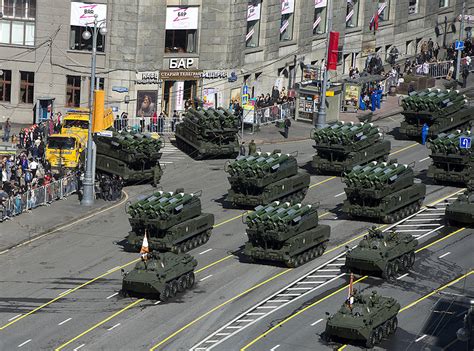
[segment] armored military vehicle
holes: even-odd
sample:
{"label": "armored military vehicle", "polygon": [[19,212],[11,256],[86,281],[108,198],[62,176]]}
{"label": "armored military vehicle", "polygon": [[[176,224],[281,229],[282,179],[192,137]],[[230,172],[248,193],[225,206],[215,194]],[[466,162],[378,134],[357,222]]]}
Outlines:
{"label": "armored military vehicle", "polygon": [[192,157],[196,159],[226,157],[237,157],[239,150],[239,145],[237,136],[239,123],[237,116],[221,108],[216,109],[210,108],[206,110],[189,108],[182,122],[176,125],[175,135],[178,148],[189,154]]}
{"label": "armored military vehicle", "polygon": [[225,169],[229,174],[228,178],[232,188],[228,190],[226,201],[234,206],[254,207],[258,205],[267,204],[275,200],[288,201],[294,203],[301,202],[304,198],[309,187],[310,179],[309,174],[298,172],[298,168],[296,156],[288,154],[282,154],[280,150],[275,150],[271,153],[265,153],[257,152],[256,154],[247,156],[240,156],[234,161],[226,165]]}
{"label": "armored military vehicle", "polygon": [[365,166],[355,166],[352,171],[344,174],[343,180],[346,184],[345,190],[347,198],[343,203],[342,211],[351,216],[356,217],[364,217],[373,218],[381,221],[385,223],[392,223],[414,213],[419,210],[421,206],[426,193],[426,186],[421,183],[414,183],[414,176],[413,169],[406,165],[396,163],[396,160],[392,160],[388,163],[384,162],[372,162]]}
{"label": "armored military vehicle", "polygon": [[201,212],[200,192],[188,194],[182,189],[178,189],[174,192],[167,192],[159,191],[148,197],[129,206],[127,211],[130,216],[129,221],[133,230],[128,234],[126,248],[130,250],[138,250],[141,246],[144,234],[148,233],[148,240],[150,248],[154,250],[170,250],[177,253],[185,252],[203,244],[209,240],[214,222],[214,215]]}
{"label": "armored military vehicle", "polygon": [[316,143],[313,147],[317,150],[317,154],[313,157],[312,166],[319,173],[340,173],[351,170],[355,165],[362,165],[375,160],[384,161],[388,160],[391,144],[389,140],[384,140],[382,131],[371,123],[352,123],[338,122],[322,129],[313,129],[312,136]]}
{"label": "armored military vehicle", "polygon": [[[468,226],[472,226],[474,223],[474,182],[471,180],[468,185],[468,189],[463,194],[459,195],[457,199],[451,204],[449,204],[446,208],[445,214],[446,218],[450,224],[459,224]],[[471,177],[474,177],[472,174]]]}
{"label": "armored military vehicle", "polygon": [[374,290],[371,295],[357,293],[354,289],[354,294],[345,302],[337,312],[328,318],[325,331],[322,338],[328,341],[341,341],[351,343],[363,342],[367,348],[371,348],[395,332],[398,326],[397,315],[400,309],[400,305],[394,298],[381,296]]}
{"label": "armored military vehicle", "polygon": [[439,134],[437,138],[428,140],[428,146],[431,152],[432,165],[429,166],[427,175],[436,182],[442,182],[459,183],[466,185],[469,180],[471,175],[474,171],[474,155],[470,148],[461,148],[460,142],[461,138],[466,138],[471,137],[471,131],[462,132],[459,130],[448,134],[444,133]]}
{"label": "armored military vehicle", "polygon": [[471,128],[474,117],[474,107],[469,107],[467,103],[467,99],[465,95],[461,94],[456,90],[446,90],[442,91],[438,89],[428,89],[420,91],[411,92],[408,97],[404,98],[401,103],[403,110],[402,114],[405,119],[401,124],[399,131],[402,137],[420,137],[424,123],[429,127],[428,136],[432,138],[441,133],[456,129],[466,130]]}
{"label": "armored military vehicle", "polygon": [[127,273],[123,272],[123,278],[121,294],[125,296],[130,295],[159,295],[159,299],[164,302],[178,294],[193,287],[195,282],[194,269],[197,265],[197,261],[189,254],[177,254],[170,252],[163,252],[161,253],[154,252],[144,255],[142,260],[137,263],[133,270]]}
{"label": "armored military vehicle", "polygon": [[281,262],[290,267],[297,267],[323,254],[330,236],[330,226],[318,224],[318,217],[317,206],[309,205],[282,203],[277,201],[265,206],[259,206],[251,213],[246,218],[247,227],[246,231],[249,239],[244,248],[244,255],[251,260],[265,260]]}
{"label": "armored military vehicle", "polygon": [[373,227],[369,231],[354,249],[348,251],[346,255],[345,266],[344,268],[352,272],[373,274],[381,274],[386,279],[390,279],[400,272],[405,271],[412,267],[415,261],[415,250],[418,244],[417,240],[410,234],[397,232],[383,232]]}
{"label": "armored military vehicle", "polygon": [[155,185],[159,183],[163,172],[159,162],[161,155],[160,150],[163,145],[162,139],[155,139],[150,134],[130,133],[125,131],[119,132],[112,130],[94,136],[94,141],[96,145],[96,174],[109,176],[118,175],[127,183],[138,183],[151,182]]}

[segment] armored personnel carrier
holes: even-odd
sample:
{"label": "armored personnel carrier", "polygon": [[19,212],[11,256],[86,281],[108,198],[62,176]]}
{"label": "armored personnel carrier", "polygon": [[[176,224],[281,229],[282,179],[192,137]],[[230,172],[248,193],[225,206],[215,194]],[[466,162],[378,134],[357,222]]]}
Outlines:
{"label": "armored personnel carrier", "polygon": [[350,343],[365,343],[366,348],[371,348],[375,345],[381,342],[383,338],[387,338],[396,331],[398,324],[397,315],[400,309],[400,305],[394,298],[381,296],[374,290],[371,295],[357,293],[354,289],[354,294],[345,302],[337,312],[328,318],[325,331],[322,337],[327,341],[342,341]]}
{"label": "armored personnel carrier", "polygon": [[355,166],[352,171],[344,174],[343,180],[346,184],[345,192],[347,197],[342,207],[342,211],[351,216],[356,217],[365,217],[372,218],[387,223],[392,223],[414,213],[419,210],[421,206],[426,193],[426,186],[421,183],[414,183],[414,176],[413,169],[409,166],[396,163],[396,159],[387,163],[374,161],[365,166]]}
{"label": "armored personnel carrier", "polygon": [[312,166],[319,173],[341,173],[350,170],[357,165],[363,165],[375,160],[383,161],[387,161],[391,146],[390,141],[384,140],[382,131],[371,123],[352,123],[338,122],[322,129],[313,129],[312,136],[316,143],[313,147],[317,150],[317,154],[313,157]]}
{"label": "armored personnel carrier", "polygon": [[127,211],[130,216],[129,220],[132,230],[127,237],[127,243],[126,248],[130,250],[138,250],[141,246],[144,234],[148,233],[148,241],[151,249],[156,250],[170,250],[177,253],[188,251],[203,244],[209,240],[214,222],[214,214],[201,213],[201,208],[200,193],[189,194],[185,193],[183,189],[178,189],[174,192],[167,192],[159,191],[148,197],[129,206]]}
{"label": "armored personnel carrier", "polygon": [[413,266],[415,259],[415,250],[418,244],[417,240],[410,234],[406,233],[393,232],[383,232],[373,227],[369,231],[354,249],[348,251],[346,255],[345,266],[344,268],[352,272],[374,274],[381,274],[386,279],[390,279],[395,276],[398,272],[406,271]]}
{"label": "armored personnel carrier", "polygon": [[428,136],[432,138],[441,133],[456,129],[466,130],[471,128],[474,117],[474,107],[469,107],[467,103],[468,101],[465,95],[460,94],[458,90],[446,90],[442,91],[438,89],[428,89],[420,91],[411,92],[408,97],[404,98],[401,103],[403,110],[402,115],[406,118],[401,124],[399,131],[402,137],[420,137],[423,125],[426,123],[429,127]]}
{"label": "armored personnel carrier", "polygon": [[133,270],[127,273],[123,272],[123,278],[121,294],[125,296],[130,295],[159,295],[159,299],[164,302],[178,294],[193,287],[195,282],[194,269],[197,265],[197,261],[189,254],[177,254],[170,252],[166,252],[158,253],[154,252],[145,255],[142,260],[137,263]]}
{"label": "armored personnel carrier", "polygon": [[309,174],[298,172],[298,167],[296,157],[288,154],[282,154],[280,150],[276,150],[271,153],[265,153],[257,152],[256,154],[247,156],[240,156],[234,161],[226,165],[226,170],[231,187],[228,192],[226,201],[234,206],[254,207],[258,205],[264,205],[276,200],[287,201],[294,203],[301,202],[304,198],[309,187],[310,179]]}
{"label": "armored personnel carrier", "polygon": [[239,150],[239,145],[237,136],[239,123],[237,116],[221,108],[216,109],[210,108],[206,110],[189,108],[182,122],[176,125],[175,135],[178,148],[189,154],[193,158],[197,159],[223,157],[237,157]]}
{"label": "armored personnel carrier", "polygon": [[160,150],[163,146],[163,141],[160,139],[155,139],[150,134],[130,133],[125,131],[117,132],[113,130],[108,130],[109,135],[97,135],[93,138],[96,145],[96,173],[108,176],[118,175],[127,183],[133,183],[152,182],[154,186],[159,183],[163,172],[159,162],[161,155]]}
{"label": "armored personnel carrier", "polygon": [[460,142],[461,138],[466,138],[471,137],[471,131],[462,132],[459,130],[448,134],[443,133],[439,134],[437,138],[428,140],[428,146],[431,151],[432,164],[429,166],[427,175],[436,182],[442,182],[459,183],[466,185],[474,171],[474,155],[470,148],[461,148]]}
{"label": "armored personnel carrier", "polygon": [[317,206],[307,205],[274,202],[265,206],[259,206],[251,213],[246,218],[247,227],[246,231],[249,239],[244,248],[244,255],[253,260],[267,260],[281,262],[290,267],[297,267],[323,254],[330,236],[330,226],[318,224],[318,217]]}
{"label": "armored personnel carrier", "polygon": [[[446,208],[445,214],[446,218],[450,224],[459,224],[468,226],[472,226],[474,223],[474,181],[471,180],[468,185],[468,189],[456,199],[453,203],[448,205]],[[471,177],[474,177],[472,174]]]}

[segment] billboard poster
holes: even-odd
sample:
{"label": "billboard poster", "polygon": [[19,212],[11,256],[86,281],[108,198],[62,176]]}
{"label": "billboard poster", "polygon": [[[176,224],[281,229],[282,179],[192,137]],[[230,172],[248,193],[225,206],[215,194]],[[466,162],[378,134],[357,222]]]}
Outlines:
{"label": "billboard poster", "polygon": [[327,0],[315,0],[315,8],[322,8],[327,6]]}
{"label": "billboard poster", "polygon": [[166,29],[169,30],[198,29],[198,15],[199,7],[166,7]]}
{"label": "billboard poster", "polygon": [[350,107],[356,109],[360,108],[359,107],[359,101],[361,89],[360,85],[347,83],[344,86],[344,95],[343,106],[346,107]]}
{"label": "billboard poster", "polygon": [[281,13],[282,15],[286,14],[290,14],[294,12],[294,0],[281,0]]}
{"label": "billboard poster", "polygon": [[248,6],[247,13],[247,22],[259,20],[260,18],[261,7],[261,3],[259,2],[258,4],[254,5],[249,4]]}
{"label": "billboard poster", "polygon": [[215,108],[216,106],[215,95],[216,97],[217,91],[217,90],[213,88],[207,88],[203,89],[203,107],[206,109],[211,108]]}
{"label": "billboard poster", "polygon": [[137,102],[136,117],[152,117],[156,110],[157,95],[157,91],[149,90],[138,90],[137,93]]}
{"label": "billboard poster", "polygon": [[106,19],[107,5],[103,4],[95,4],[80,2],[71,2],[71,11],[70,26],[84,26],[91,25],[94,21],[94,16],[97,15],[97,20],[101,21]]}
{"label": "billboard poster", "polygon": [[235,88],[231,90],[231,101],[237,101],[242,107],[241,100],[241,92],[242,92],[241,88]]}

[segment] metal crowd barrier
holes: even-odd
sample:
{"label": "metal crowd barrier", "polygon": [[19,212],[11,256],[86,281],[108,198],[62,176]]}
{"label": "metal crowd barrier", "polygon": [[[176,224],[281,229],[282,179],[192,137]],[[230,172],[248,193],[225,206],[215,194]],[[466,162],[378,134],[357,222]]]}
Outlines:
{"label": "metal crowd barrier", "polygon": [[279,105],[275,105],[257,109],[255,111],[255,116],[253,124],[262,125],[269,124],[284,120],[286,117],[293,118],[295,102],[291,101],[292,102],[287,102]]}
{"label": "metal crowd barrier", "polygon": [[26,193],[17,195],[6,200],[0,207],[0,222],[1,222],[8,218],[21,214],[21,213],[43,205],[47,205],[55,201],[70,195],[78,191],[79,187],[77,176],[71,175],[45,185],[33,189],[29,189]]}
{"label": "metal crowd barrier", "polygon": [[114,128],[118,130],[124,130],[136,132],[157,132],[160,134],[172,134],[175,130],[176,124],[180,122],[180,118],[174,118],[170,117],[166,118],[157,118],[156,123],[154,123],[152,117],[142,117],[144,118],[136,117],[138,118],[116,119],[114,121]]}
{"label": "metal crowd barrier", "polygon": [[[438,78],[447,77],[450,67],[456,63],[452,60],[449,61],[446,61],[431,63],[428,64],[428,76],[434,78]],[[424,75],[423,65],[416,65],[415,68],[415,72],[420,75]],[[474,56],[471,56],[471,61],[469,66],[469,70],[472,71],[474,70]]]}

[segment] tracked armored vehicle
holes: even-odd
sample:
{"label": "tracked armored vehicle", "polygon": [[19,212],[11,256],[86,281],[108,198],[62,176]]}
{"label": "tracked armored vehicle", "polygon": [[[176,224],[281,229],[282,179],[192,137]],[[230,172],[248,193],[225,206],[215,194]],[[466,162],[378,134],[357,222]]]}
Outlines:
{"label": "tracked armored vehicle", "polygon": [[178,148],[187,153],[192,157],[196,159],[226,157],[236,157],[239,151],[238,134],[238,128],[239,122],[237,116],[221,108],[216,109],[210,108],[206,110],[189,108],[182,122],[176,125],[175,135]]}
{"label": "tracked armored vehicle", "polygon": [[251,213],[246,218],[247,227],[246,231],[249,239],[244,248],[244,255],[251,260],[266,260],[283,263],[290,267],[297,267],[323,254],[330,236],[330,226],[318,224],[318,217],[317,206],[307,205],[274,202],[266,206],[259,206]]}
{"label": "tracked armored vehicle", "polygon": [[312,136],[316,143],[313,147],[317,150],[317,154],[313,157],[312,166],[318,173],[340,173],[351,170],[354,166],[363,165],[375,160],[382,161],[388,160],[391,144],[389,140],[384,140],[382,131],[371,123],[352,123],[338,122],[322,129],[313,129]]}
{"label": "tracked armored vehicle", "polygon": [[415,261],[415,250],[418,244],[417,240],[410,234],[406,233],[393,232],[383,232],[374,227],[369,229],[369,233],[362,239],[356,247],[346,253],[345,269],[355,273],[380,274],[386,279],[390,279],[400,272],[406,271],[412,267]]}
{"label": "tracked armored vehicle", "polygon": [[194,269],[197,265],[197,261],[189,254],[177,254],[170,252],[166,252],[158,253],[154,252],[145,255],[143,259],[137,263],[133,270],[127,273],[123,273],[123,278],[121,294],[125,296],[130,295],[158,295],[160,300],[164,302],[182,292],[193,287],[195,282]]}
{"label": "tracked armored vehicle", "polygon": [[354,292],[353,296],[345,302],[337,312],[328,318],[325,331],[322,338],[328,341],[340,341],[350,343],[364,343],[367,348],[371,348],[375,345],[381,342],[383,338],[387,338],[396,331],[398,324],[397,315],[400,309],[400,305],[394,298],[381,296],[374,291],[370,294],[361,294]]}
{"label": "tracked armored vehicle", "polygon": [[346,184],[345,190],[347,198],[343,203],[342,211],[353,217],[363,217],[370,218],[387,223],[393,223],[419,210],[421,206],[426,193],[426,186],[421,183],[414,183],[414,176],[413,169],[407,165],[397,164],[394,159],[388,163],[382,162],[372,162],[365,166],[355,166],[352,171],[344,174],[343,180]]}
{"label": "tracked armored vehicle", "polygon": [[264,205],[276,200],[287,201],[294,203],[302,202],[309,188],[310,178],[309,174],[298,172],[298,167],[296,157],[288,154],[282,154],[280,150],[276,150],[271,153],[265,153],[257,152],[256,154],[247,156],[240,156],[234,161],[226,165],[225,169],[229,174],[228,179],[232,187],[228,191],[226,201],[233,206],[254,207],[258,205]]}
{"label": "tracked armored vehicle", "polygon": [[140,183],[151,182],[156,186],[159,182],[163,173],[159,162],[161,155],[160,150],[163,146],[163,141],[160,139],[155,139],[150,134],[130,133],[125,131],[117,132],[113,130],[109,130],[110,136],[97,135],[93,138],[96,145],[96,173],[109,176],[118,175],[127,183]]}
{"label": "tracked armored vehicle", "polygon": [[[450,224],[457,225],[474,226],[474,181],[471,180],[468,185],[468,189],[456,199],[453,203],[448,205],[446,208],[445,214],[446,218]],[[474,174],[470,176],[474,178]]]}
{"label": "tracked armored vehicle", "polygon": [[423,126],[425,123],[429,126],[428,136],[432,138],[442,133],[457,129],[466,130],[471,129],[474,118],[474,107],[468,106],[468,101],[465,95],[461,94],[456,90],[446,90],[442,91],[438,89],[427,89],[413,92],[407,97],[402,100],[403,115],[405,119],[401,124],[399,131],[402,137],[409,138],[420,138]]}
{"label": "tracked armored vehicle", "polygon": [[448,134],[442,133],[436,138],[428,141],[428,146],[431,151],[432,164],[429,166],[427,175],[436,182],[446,182],[466,185],[474,171],[474,154],[470,148],[461,148],[460,142],[461,138],[467,138],[471,137],[471,131],[462,132],[459,130]]}
{"label": "tracked armored vehicle", "polygon": [[183,189],[177,189],[176,192],[167,192],[159,191],[148,197],[129,206],[127,211],[130,216],[129,220],[132,230],[127,237],[126,249],[138,251],[141,246],[144,234],[147,233],[150,248],[154,250],[170,250],[176,253],[185,252],[203,244],[209,240],[214,222],[214,214],[201,213],[201,208],[200,193],[186,194]]}

